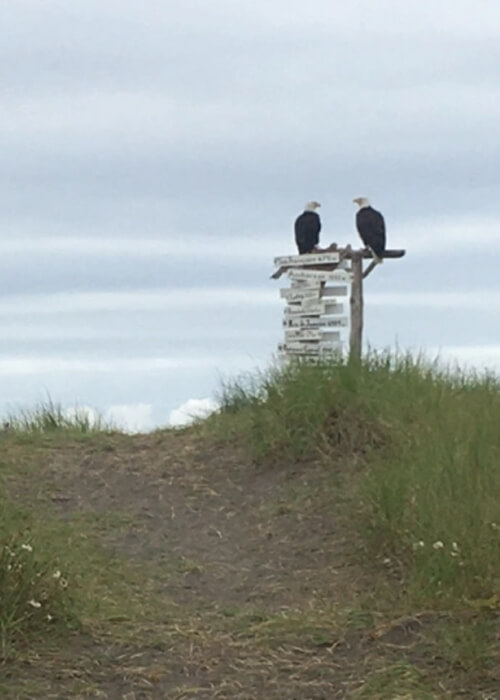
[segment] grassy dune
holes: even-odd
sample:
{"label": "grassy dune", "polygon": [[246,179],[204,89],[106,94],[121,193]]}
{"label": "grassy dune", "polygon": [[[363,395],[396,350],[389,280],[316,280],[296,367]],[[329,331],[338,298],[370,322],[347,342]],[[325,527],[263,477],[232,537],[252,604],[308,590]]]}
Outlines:
{"label": "grassy dune", "polygon": [[359,529],[374,553],[383,551],[397,562],[405,583],[405,592],[416,605],[436,607],[498,605],[500,548],[500,383],[494,377],[454,371],[444,371],[410,356],[398,357],[372,355],[361,366],[340,360],[320,366],[297,365],[226,384],[220,396],[222,411],[207,422],[207,427],[219,435],[238,435],[257,460],[268,464],[286,459],[296,461],[315,456],[333,464],[344,457],[360,473],[357,485],[357,514]]}
{"label": "grassy dune", "polygon": [[358,365],[339,360],[319,366],[296,365],[224,384],[218,412],[190,429],[161,431],[145,436],[122,435],[77,413],[71,418],[53,402],[9,419],[0,436],[0,695],[13,700],[53,697],[268,699],[380,698],[493,698],[500,681],[499,619],[500,593],[500,385],[493,377],[441,371],[417,359],[373,355]]}

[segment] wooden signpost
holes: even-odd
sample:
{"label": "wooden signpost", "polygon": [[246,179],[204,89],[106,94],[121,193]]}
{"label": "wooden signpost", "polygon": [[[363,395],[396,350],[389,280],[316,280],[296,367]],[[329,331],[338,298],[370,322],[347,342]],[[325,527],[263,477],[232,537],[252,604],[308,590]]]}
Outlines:
{"label": "wooden signpost", "polygon": [[[292,286],[280,290],[280,295],[286,302],[283,321],[285,341],[277,347],[282,358],[302,358],[314,361],[322,360],[335,353],[342,353],[348,346],[350,359],[360,360],[362,350],[363,310],[363,281],[378,265],[368,250],[354,251],[349,247],[328,252],[311,254],[282,256],[274,259],[277,269],[271,277],[277,279],[286,273]],[[383,258],[402,258],[405,254],[405,250],[386,250]],[[368,266],[363,272],[363,259],[372,258]],[[349,315],[343,300],[349,295]]]}

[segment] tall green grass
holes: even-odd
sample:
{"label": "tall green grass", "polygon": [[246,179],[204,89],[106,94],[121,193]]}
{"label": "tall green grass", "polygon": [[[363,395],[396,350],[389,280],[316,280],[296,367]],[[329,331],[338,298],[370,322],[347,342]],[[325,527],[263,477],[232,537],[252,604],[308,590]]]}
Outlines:
{"label": "tall green grass", "polygon": [[[0,662],[9,656],[13,649],[28,642],[34,638],[47,638],[74,628],[79,617],[76,611],[74,582],[66,569],[71,558],[65,550],[69,545],[70,537],[52,527],[44,517],[42,521],[36,519],[35,515],[13,503],[3,488],[2,477],[12,466],[8,464],[9,457],[5,457],[7,464],[0,462]],[[3,423],[0,441],[13,437],[14,442],[18,441],[36,444],[36,437],[52,435],[73,439],[77,436],[89,435],[112,430],[98,416],[93,417],[83,410],[68,412],[50,399],[30,409],[20,410],[8,416]]]}
{"label": "tall green grass", "polygon": [[0,660],[7,658],[13,648],[26,643],[35,637],[42,638],[76,626],[77,618],[74,607],[72,583],[68,581],[67,573],[62,565],[51,540],[40,535],[40,530],[30,516],[10,504],[3,493],[0,494]]}
{"label": "tall green grass", "polygon": [[26,409],[20,409],[15,412],[11,412],[3,422],[4,429],[13,432],[32,434],[44,434],[63,431],[82,434],[109,431],[113,430],[113,426],[107,424],[99,414],[91,415],[87,410],[76,408],[70,411],[64,408],[49,397],[32,408]]}
{"label": "tall green grass", "polygon": [[424,603],[467,604],[474,600],[496,606],[500,574],[500,384],[493,376],[445,370],[418,357],[371,354],[361,365],[340,359],[317,366],[299,364],[224,385],[219,399],[222,409],[207,423],[216,433],[237,435],[245,441],[256,459],[268,463],[319,457],[333,462],[343,458],[347,468],[355,462],[364,466],[358,494],[365,506],[362,530],[375,552],[385,552],[402,563],[410,596]]}

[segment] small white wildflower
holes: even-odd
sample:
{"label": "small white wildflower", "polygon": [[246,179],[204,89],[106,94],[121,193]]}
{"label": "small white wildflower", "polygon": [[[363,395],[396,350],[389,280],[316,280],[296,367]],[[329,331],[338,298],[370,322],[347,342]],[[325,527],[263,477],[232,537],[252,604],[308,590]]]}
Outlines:
{"label": "small white wildflower", "polygon": [[500,526],[497,523],[493,522],[491,524],[491,528],[494,530],[500,530]]}
{"label": "small white wildflower", "polygon": [[414,543],[413,545],[413,549],[416,550],[424,547],[425,545],[424,541],[422,540],[419,541]]}
{"label": "small white wildflower", "polygon": [[444,547],[444,543],[442,541],[438,540],[439,541],[434,542],[432,546],[433,546],[433,549],[438,550],[442,549]]}
{"label": "small white wildflower", "polygon": [[49,622],[53,620],[53,619],[52,615],[48,614],[46,616],[47,621],[49,621]]}
{"label": "small white wildflower", "polygon": [[7,571],[10,571],[12,569],[12,565],[10,564],[8,564],[7,567]]}
{"label": "small white wildflower", "polygon": [[388,557],[387,557],[383,559],[383,563],[386,565],[392,564],[391,563],[391,559]]}
{"label": "small white wildflower", "polygon": [[457,542],[452,542],[452,549],[456,552],[458,552],[459,548]]}
{"label": "small white wildflower", "polygon": [[32,546],[28,544],[23,544],[25,543],[21,544],[21,549],[28,551],[28,552],[32,552],[33,550]]}
{"label": "small white wildflower", "polygon": [[39,608],[41,607],[41,603],[33,599],[29,601],[28,604],[35,608]]}
{"label": "small white wildflower", "polygon": [[60,579],[61,575],[61,571],[60,570],[56,570],[53,574],[53,578],[56,579]]}

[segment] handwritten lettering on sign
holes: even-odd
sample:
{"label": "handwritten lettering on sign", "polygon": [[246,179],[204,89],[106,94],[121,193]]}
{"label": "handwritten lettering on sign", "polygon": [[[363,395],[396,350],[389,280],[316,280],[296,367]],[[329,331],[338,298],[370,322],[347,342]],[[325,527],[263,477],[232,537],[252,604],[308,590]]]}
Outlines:
{"label": "handwritten lettering on sign", "polygon": [[284,311],[284,317],[293,316],[304,316],[321,315],[328,316],[342,313],[343,309],[343,305],[334,303],[325,303],[324,301],[316,302],[303,301],[302,303],[287,306]]}
{"label": "handwritten lettering on sign", "polygon": [[294,329],[290,330],[285,330],[285,340],[303,340],[307,341],[318,340],[318,341],[322,338],[322,334],[320,330],[310,329]]}
{"label": "handwritten lettering on sign", "polygon": [[290,305],[286,307],[284,312],[285,316],[292,315],[319,315],[325,312],[326,305],[322,302],[316,302],[306,305],[302,304]]}
{"label": "handwritten lettering on sign", "polygon": [[352,278],[352,274],[344,270],[325,271],[319,270],[301,270],[293,268],[287,271],[288,277],[293,280],[313,280],[313,279],[327,282],[328,281],[339,281],[350,282]]}
{"label": "handwritten lettering on sign", "polygon": [[328,321],[320,321],[312,322],[302,325],[298,325],[295,320],[283,322],[283,327],[286,329],[298,330],[301,329],[313,329],[326,331],[335,328],[342,328],[347,326],[344,322],[340,324],[336,322]]}
{"label": "handwritten lettering on sign", "polygon": [[317,328],[321,327],[321,322],[319,316],[309,317],[303,317],[295,316],[293,317],[285,317],[282,323],[283,327],[288,328]]}
{"label": "handwritten lettering on sign", "polygon": [[[343,309],[343,305],[336,302],[336,299],[328,298],[319,302],[323,307],[322,313],[326,315],[330,315],[334,314],[339,313],[339,308]],[[301,305],[305,312],[312,309],[317,307],[317,303],[309,300],[304,300]]]}
{"label": "handwritten lettering on sign", "polygon": [[328,341],[339,336],[338,332],[331,332],[320,329],[299,328],[297,329],[285,329],[285,341],[292,340],[317,341],[323,340],[324,341]]}
{"label": "handwritten lettering on sign", "polygon": [[285,316],[282,323],[285,328],[305,328],[336,327],[347,327],[347,318],[323,318],[319,316],[306,316],[294,315],[292,316]]}
{"label": "handwritten lettering on sign", "polygon": [[281,298],[287,299],[289,301],[300,301],[306,299],[319,299],[320,293],[320,288],[307,289],[299,288],[293,288],[291,289],[281,289],[280,294]]}
{"label": "handwritten lettering on sign", "polygon": [[291,266],[321,264],[337,263],[340,258],[339,252],[330,252],[328,253],[323,253],[300,255],[281,256],[274,259],[274,263],[277,267],[286,266]]}
{"label": "handwritten lettering on sign", "polygon": [[311,342],[289,341],[279,345],[278,348],[281,352],[288,354],[300,355],[313,354],[326,354],[342,350],[342,344],[340,341],[336,342]]}
{"label": "handwritten lettering on sign", "polygon": [[325,326],[330,327],[337,327],[341,328],[349,326],[348,325],[348,318],[344,316],[344,317],[333,318],[325,319],[324,324]]}
{"label": "handwritten lettering on sign", "polygon": [[290,283],[291,288],[311,289],[315,289],[319,292],[322,286],[322,282],[319,280],[308,280],[300,279],[298,280],[291,280]]}

